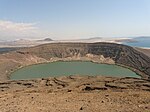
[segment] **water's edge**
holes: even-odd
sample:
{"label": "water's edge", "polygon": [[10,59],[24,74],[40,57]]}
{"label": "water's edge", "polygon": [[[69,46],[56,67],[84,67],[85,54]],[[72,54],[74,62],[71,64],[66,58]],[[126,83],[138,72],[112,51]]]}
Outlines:
{"label": "water's edge", "polygon": [[[140,76],[141,79],[143,75],[140,75],[143,73],[139,73],[141,72],[133,68],[125,66],[120,64],[115,64],[117,63],[113,64],[103,63],[94,62],[90,60],[90,61],[89,60],[85,61],[79,60],[71,60],[71,62],[89,62],[95,63],[109,65],[114,65],[119,66],[123,68],[125,68],[133,72],[138,76]],[[15,79],[11,79],[12,74],[23,68],[35,65],[45,64],[59,62],[69,62],[67,61],[61,61],[57,60],[59,61],[49,62],[39,63],[33,64],[26,66],[21,67],[16,69],[12,72],[9,74],[9,80],[13,80]],[[114,77],[116,76],[111,76]],[[44,76],[43,78],[45,78]],[[62,74],[63,74],[63,73],[62,72]],[[79,73],[79,75],[80,75],[80,74]],[[88,74],[87,73],[87,75],[88,75]],[[100,73],[100,75],[101,75],[101,74]],[[106,74],[106,76],[107,76],[107,75]],[[51,77],[51,76],[50,75],[50,77]],[[53,76],[52,75],[52,77],[53,77]],[[117,75],[117,77],[118,77],[118,76]]]}

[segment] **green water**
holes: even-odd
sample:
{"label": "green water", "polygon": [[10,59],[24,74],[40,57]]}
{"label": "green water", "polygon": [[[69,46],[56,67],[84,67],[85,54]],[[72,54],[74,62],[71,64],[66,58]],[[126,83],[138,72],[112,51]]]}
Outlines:
{"label": "green water", "polygon": [[41,78],[53,76],[58,76],[75,75],[98,75],[122,77],[134,77],[138,78],[141,76],[139,76],[134,72],[128,69],[115,65],[100,64],[91,62],[73,61],[69,62],[63,62],[59,61],[59,62],[48,63],[35,65],[25,67],[16,71],[10,75],[12,76],[9,78],[14,80],[21,79],[26,79]]}

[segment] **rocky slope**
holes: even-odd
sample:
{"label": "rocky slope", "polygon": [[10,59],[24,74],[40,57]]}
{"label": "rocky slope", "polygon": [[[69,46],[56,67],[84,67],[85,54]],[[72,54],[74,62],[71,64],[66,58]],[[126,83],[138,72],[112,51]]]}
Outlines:
{"label": "rocky slope", "polygon": [[122,78],[95,76],[70,76],[68,77],[46,78],[34,80],[7,81],[0,82],[0,111],[5,112],[62,112],[136,112],[149,112],[150,108],[150,83],[148,80],[144,80],[135,78]]}
{"label": "rocky slope", "polygon": [[150,49],[145,48],[141,48],[135,47],[136,50],[140,52],[141,52],[149,57],[150,57]]}
{"label": "rocky slope", "polygon": [[105,59],[106,58],[109,58],[115,61],[116,64],[118,64],[130,67],[133,70],[141,74],[143,78],[148,78],[150,75],[150,58],[141,52],[138,51],[131,47],[125,45],[110,43],[50,43],[52,44],[47,44],[34,47],[27,49],[23,50],[25,51],[20,51],[20,53],[27,54],[35,55],[41,58],[48,60],[52,59],[53,57],[64,58],[76,56],[77,57],[83,57],[87,55],[88,54],[99,55],[103,55]]}

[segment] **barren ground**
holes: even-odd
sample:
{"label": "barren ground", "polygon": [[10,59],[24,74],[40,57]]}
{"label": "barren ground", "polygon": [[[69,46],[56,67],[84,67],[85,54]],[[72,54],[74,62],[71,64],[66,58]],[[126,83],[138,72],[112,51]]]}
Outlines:
{"label": "barren ground", "polygon": [[98,76],[94,77],[88,76],[70,76],[68,77],[48,78],[42,79],[19,81],[10,81],[0,82],[0,111],[3,112],[60,112],[58,111],[65,112],[149,112],[150,108],[150,83],[148,80],[144,80],[135,78],[115,78]]}

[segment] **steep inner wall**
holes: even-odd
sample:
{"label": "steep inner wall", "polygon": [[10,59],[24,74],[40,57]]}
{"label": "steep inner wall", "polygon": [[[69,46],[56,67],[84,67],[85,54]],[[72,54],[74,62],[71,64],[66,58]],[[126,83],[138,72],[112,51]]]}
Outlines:
{"label": "steep inner wall", "polygon": [[131,67],[144,73],[149,76],[150,76],[150,58],[142,53],[136,50],[131,47],[124,45],[117,44],[111,43],[55,43],[51,44],[47,44],[34,47],[27,49],[26,49],[22,52],[29,54],[33,54],[37,56],[48,60],[53,57],[63,58],[75,56],[86,56],[86,54],[102,55],[106,58],[108,57],[114,60],[116,64],[119,64]]}
{"label": "steep inner wall", "polygon": [[143,78],[149,78],[150,80],[150,58],[144,54],[136,50],[131,47],[123,45],[111,43],[50,43],[52,44],[47,44],[41,45],[34,47],[26,48],[11,52],[3,54],[0,54],[0,80],[4,80],[9,79],[10,73],[19,68],[30,65],[40,63],[42,63],[54,61],[54,59],[58,60],[59,59],[63,60],[67,59],[78,60],[85,60],[89,58],[93,61],[98,62],[112,64],[114,63],[123,66],[128,67],[137,73],[139,73],[142,77]]}

